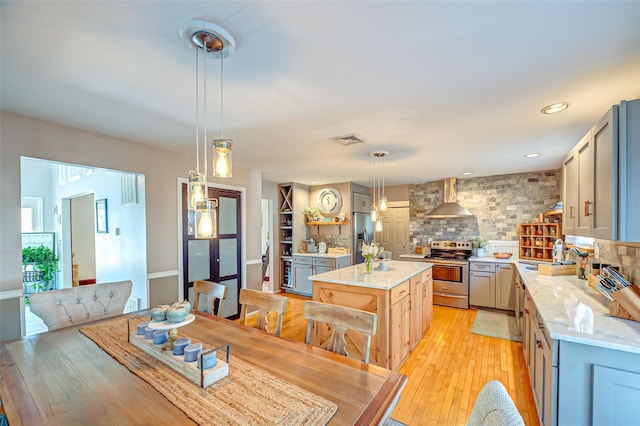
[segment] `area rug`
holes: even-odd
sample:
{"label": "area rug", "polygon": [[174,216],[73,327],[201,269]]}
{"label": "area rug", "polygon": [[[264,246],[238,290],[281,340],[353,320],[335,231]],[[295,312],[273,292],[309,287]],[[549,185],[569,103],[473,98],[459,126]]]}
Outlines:
{"label": "area rug", "polygon": [[[281,379],[254,365],[232,355],[230,359],[228,376],[209,386],[204,390],[155,358],[145,353],[127,341],[127,318],[118,318],[93,326],[80,328],[80,331],[133,373],[148,383],[199,425],[325,425],[338,409],[336,404],[298,386]],[[132,329],[136,329],[136,324],[143,319],[132,319]]]}
{"label": "area rug", "polygon": [[522,338],[519,327],[517,323],[514,315],[507,313],[482,310],[478,309],[472,329],[473,334],[483,335],[493,337],[519,342],[522,342]]}

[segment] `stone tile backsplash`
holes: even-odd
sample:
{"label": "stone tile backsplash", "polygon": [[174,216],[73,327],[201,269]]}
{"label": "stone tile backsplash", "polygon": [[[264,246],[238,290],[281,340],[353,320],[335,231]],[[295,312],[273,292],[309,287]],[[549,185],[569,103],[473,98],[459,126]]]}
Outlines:
{"label": "stone tile backsplash", "polygon": [[419,244],[426,244],[429,237],[435,240],[470,240],[477,236],[482,236],[491,240],[518,241],[518,224],[529,221],[561,199],[561,170],[543,171],[473,178],[459,179],[457,185],[458,202],[476,216],[465,218],[433,219],[427,218],[426,214],[443,202],[443,181],[438,181],[409,185],[410,217],[409,230],[411,238],[416,238]]}
{"label": "stone tile backsplash", "polygon": [[606,240],[595,240],[594,244],[598,246],[599,252],[598,260],[602,263],[607,263],[616,266],[620,266],[620,271],[630,277],[631,281],[640,285],[640,244],[636,243],[622,243]]}

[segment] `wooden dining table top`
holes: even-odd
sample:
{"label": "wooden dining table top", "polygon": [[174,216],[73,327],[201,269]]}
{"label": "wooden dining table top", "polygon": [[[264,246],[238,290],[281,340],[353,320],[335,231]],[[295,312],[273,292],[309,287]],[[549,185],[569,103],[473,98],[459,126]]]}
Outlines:
{"label": "wooden dining table top", "polygon": [[[0,394],[10,425],[109,424],[125,425],[132,424],[194,424],[191,419],[156,390],[119,363],[78,330],[95,323],[88,323],[0,344]],[[287,381],[336,403],[338,408],[329,425],[377,424],[393,409],[408,378],[397,372],[332,353],[319,348],[286,339],[231,321],[195,311],[196,321],[179,329],[181,333],[212,345],[229,344],[234,355]]]}

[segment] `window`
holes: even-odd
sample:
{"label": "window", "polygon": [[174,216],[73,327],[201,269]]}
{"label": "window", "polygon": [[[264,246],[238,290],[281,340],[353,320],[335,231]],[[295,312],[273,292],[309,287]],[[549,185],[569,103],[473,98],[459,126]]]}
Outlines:
{"label": "window", "polygon": [[21,232],[43,232],[43,197],[22,197],[21,202]]}

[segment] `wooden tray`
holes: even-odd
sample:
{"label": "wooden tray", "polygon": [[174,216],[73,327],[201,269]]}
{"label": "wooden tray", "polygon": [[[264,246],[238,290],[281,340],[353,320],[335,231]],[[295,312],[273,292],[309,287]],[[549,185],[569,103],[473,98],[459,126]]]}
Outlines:
{"label": "wooden tray", "polygon": [[566,265],[558,265],[540,264],[538,267],[538,273],[542,275],[547,275],[551,276],[560,275],[576,275],[576,270],[577,266],[576,264]]}
{"label": "wooden tray", "polygon": [[[196,384],[204,388],[216,382],[225,377],[229,374],[229,345],[223,346],[212,350],[217,351],[226,348],[226,360],[224,360],[216,354],[217,361],[215,366],[209,369],[199,369],[197,366],[197,361],[189,362],[184,362],[184,356],[174,355],[172,351],[168,351],[162,350],[161,345],[154,345],[151,340],[144,339],[144,335],[139,335],[134,332],[129,334],[129,342],[144,352],[162,362]],[[211,350],[203,350],[203,354]]]}

